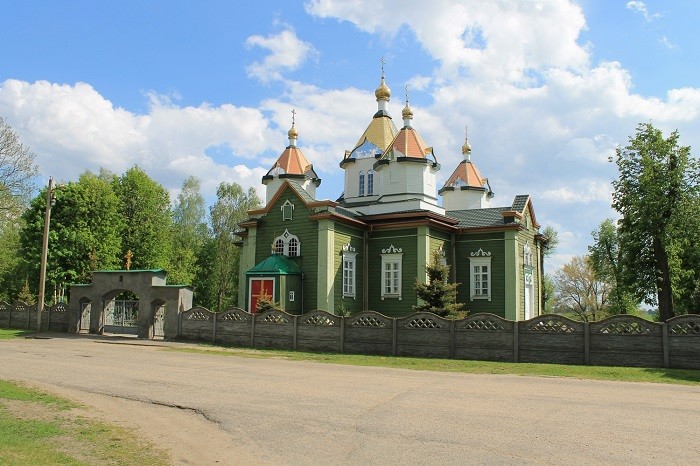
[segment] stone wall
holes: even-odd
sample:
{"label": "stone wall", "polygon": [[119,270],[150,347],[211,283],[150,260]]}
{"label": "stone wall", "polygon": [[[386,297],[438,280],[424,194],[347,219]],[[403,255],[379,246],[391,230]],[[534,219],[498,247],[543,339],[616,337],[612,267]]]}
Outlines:
{"label": "stone wall", "polygon": [[253,315],[236,308],[217,314],[202,308],[194,308],[179,314],[178,338],[240,346],[405,356],[417,356],[494,361],[681,368],[700,369],[700,315],[695,314],[676,317],[664,323],[655,323],[633,316],[619,315],[594,323],[577,322],[559,315],[544,315],[525,321],[513,322],[491,314],[475,314],[460,320],[445,319],[430,313],[417,313],[401,318],[393,318],[369,311],[346,317],[335,316],[324,311],[313,311],[297,317],[278,310]]}

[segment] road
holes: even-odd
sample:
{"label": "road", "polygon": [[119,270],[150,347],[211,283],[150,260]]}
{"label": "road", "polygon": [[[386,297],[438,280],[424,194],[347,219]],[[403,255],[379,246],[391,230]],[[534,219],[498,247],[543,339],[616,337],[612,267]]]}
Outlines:
{"label": "road", "polygon": [[170,451],[172,463],[180,464],[483,464],[613,464],[700,464],[696,446],[700,435],[700,386],[593,381],[558,378],[443,373],[177,352],[166,348],[98,338],[54,336],[48,339],[21,339],[0,341],[0,379],[24,381],[69,396],[94,408],[110,420],[135,427],[147,437]]}

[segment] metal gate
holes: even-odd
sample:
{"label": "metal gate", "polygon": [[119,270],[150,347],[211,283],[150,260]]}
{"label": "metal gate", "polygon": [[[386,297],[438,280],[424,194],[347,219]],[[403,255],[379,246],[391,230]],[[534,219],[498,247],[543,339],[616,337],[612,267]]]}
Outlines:
{"label": "metal gate", "polygon": [[137,325],[139,304],[139,300],[116,300],[105,306],[104,314],[105,318],[104,323],[104,332],[109,333],[138,334],[138,329]]}
{"label": "metal gate", "polygon": [[154,318],[153,334],[154,338],[160,338],[164,337],[164,321],[165,305],[160,305],[155,307]]}
{"label": "metal gate", "polygon": [[80,321],[80,332],[89,332],[90,327],[90,323],[91,303],[87,302],[82,304],[81,314]]}

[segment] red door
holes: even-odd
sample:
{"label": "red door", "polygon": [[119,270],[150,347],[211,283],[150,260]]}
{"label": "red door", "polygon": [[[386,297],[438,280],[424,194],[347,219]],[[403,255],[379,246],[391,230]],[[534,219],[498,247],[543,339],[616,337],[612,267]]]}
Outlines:
{"label": "red door", "polygon": [[265,296],[272,300],[274,297],[274,280],[266,278],[251,278],[250,287],[250,302],[249,311],[253,313],[257,312],[258,303],[261,297]]}

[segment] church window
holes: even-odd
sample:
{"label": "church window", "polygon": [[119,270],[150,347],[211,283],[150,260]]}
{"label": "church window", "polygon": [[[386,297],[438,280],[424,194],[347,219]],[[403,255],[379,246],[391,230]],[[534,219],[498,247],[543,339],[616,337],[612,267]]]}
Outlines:
{"label": "church window", "polygon": [[294,206],[292,202],[288,200],[286,200],[284,204],[281,206],[283,221],[290,220],[292,220],[292,218]]}
{"label": "church window", "polygon": [[402,299],[401,293],[402,291],[402,249],[392,246],[382,250],[381,270],[382,268],[382,286],[381,299],[390,298],[395,298]]}
{"label": "church window", "polygon": [[356,280],[356,255],[355,248],[349,243],[343,246],[342,256],[343,284],[343,296],[355,298],[356,294],[355,284]]}
{"label": "church window", "polygon": [[299,255],[299,243],[297,239],[295,238],[290,238],[288,245],[288,256],[291,257],[295,257]]}
{"label": "church window", "polygon": [[523,253],[524,265],[531,266],[533,266],[533,258],[531,248],[527,242],[524,246]]}
{"label": "church window", "polygon": [[365,173],[362,171],[360,171],[359,176],[359,196],[364,196],[365,194]]}
{"label": "church window", "polygon": [[297,236],[293,235],[287,229],[283,234],[273,240],[273,253],[280,254],[290,257],[295,257],[300,255],[300,242]]}
{"label": "church window", "polygon": [[471,300],[478,299],[486,299],[491,300],[491,253],[480,250],[471,254],[470,261],[470,295]]}
{"label": "church window", "polygon": [[367,173],[367,195],[370,196],[374,194],[374,176],[375,172],[373,170],[369,170]]}

